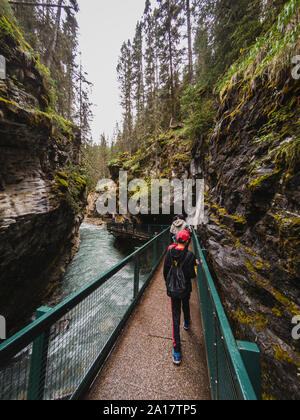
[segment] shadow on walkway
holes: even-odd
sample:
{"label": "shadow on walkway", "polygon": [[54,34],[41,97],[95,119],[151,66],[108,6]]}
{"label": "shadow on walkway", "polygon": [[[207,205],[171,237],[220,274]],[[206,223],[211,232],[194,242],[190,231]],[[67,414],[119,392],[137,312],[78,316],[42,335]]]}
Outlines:
{"label": "shadow on walkway", "polygon": [[85,398],[87,400],[207,400],[211,398],[210,393],[204,339],[202,328],[198,294],[196,283],[194,281],[191,301],[191,310],[192,324],[189,331],[181,330],[182,350],[182,362],[181,366],[175,366],[172,361],[172,326],[171,303],[167,295],[163,274],[163,264],[161,264],[150,285],[146,291],[139,305],[135,310],[109,358]]}

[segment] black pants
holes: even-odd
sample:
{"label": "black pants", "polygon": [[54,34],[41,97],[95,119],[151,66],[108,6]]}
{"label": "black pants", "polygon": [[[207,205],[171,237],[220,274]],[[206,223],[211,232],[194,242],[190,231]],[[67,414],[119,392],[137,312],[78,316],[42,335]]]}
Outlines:
{"label": "black pants", "polygon": [[171,298],[172,317],[173,329],[173,341],[174,349],[176,353],[180,353],[181,351],[180,329],[181,311],[181,306],[184,314],[184,320],[186,324],[189,324],[191,320],[190,311],[190,292],[187,297],[183,299],[179,299]]}

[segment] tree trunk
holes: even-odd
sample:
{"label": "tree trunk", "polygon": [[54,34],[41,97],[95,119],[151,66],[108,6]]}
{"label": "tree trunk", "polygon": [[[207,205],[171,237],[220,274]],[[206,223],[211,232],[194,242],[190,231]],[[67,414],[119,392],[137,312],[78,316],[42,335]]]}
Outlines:
{"label": "tree trunk", "polygon": [[73,96],[72,81],[72,77],[73,71],[72,66],[69,62],[68,67],[68,85],[69,83],[68,90],[68,112],[67,117],[68,121],[71,121],[72,115],[72,108]]}
{"label": "tree trunk", "polygon": [[188,75],[189,83],[193,83],[193,64],[192,45],[192,36],[191,21],[191,17],[190,0],[186,0],[186,6],[187,26],[188,46]]}
{"label": "tree trunk", "polygon": [[57,43],[58,33],[60,26],[61,17],[62,7],[63,0],[59,0],[58,4],[58,8],[56,16],[56,19],[52,41],[48,52],[48,56],[46,59],[46,66],[50,69],[52,65],[55,51]]}
{"label": "tree trunk", "polygon": [[169,49],[169,59],[170,73],[170,77],[171,97],[171,110],[172,118],[176,117],[175,116],[175,99],[174,82],[174,78],[173,59],[172,46],[171,27],[171,23],[168,29]]}

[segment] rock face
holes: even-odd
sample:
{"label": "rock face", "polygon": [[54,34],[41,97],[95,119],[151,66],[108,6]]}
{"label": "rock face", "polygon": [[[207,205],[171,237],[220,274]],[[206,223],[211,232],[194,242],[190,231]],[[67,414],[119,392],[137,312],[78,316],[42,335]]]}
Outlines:
{"label": "rock face", "polygon": [[[159,218],[151,214],[151,180],[179,180],[183,186],[184,182],[189,176],[189,170],[191,159],[192,141],[186,137],[185,131],[180,124],[180,129],[176,127],[160,134],[157,138],[151,138],[141,144],[141,147],[133,154],[126,153],[120,154],[117,158],[110,162],[109,168],[111,177],[118,187],[119,181],[119,171],[126,171],[128,184],[135,179],[141,179],[146,183],[142,193],[148,197],[148,207],[149,215],[141,215],[141,220],[144,223],[155,223],[159,222],[163,224],[172,222],[172,217],[169,215],[160,215]],[[167,201],[170,205],[171,214],[174,210],[174,203],[182,200],[182,194],[180,194],[180,200],[177,197],[172,188],[170,194],[170,200],[167,195]],[[162,199],[160,196],[160,210],[162,213]],[[119,192],[117,189],[117,204],[119,197]],[[128,198],[132,197],[129,193]]]}
{"label": "rock face", "polygon": [[11,332],[25,323],[27,318],[41,303],[44,298],[49,297],[57,285],[67,264],[78,247],[79,242],[78,233],[82,217],[81,213],[84,203],[85,182],[76,172],[76,167],[80,162],[80,134],[76,127],[63,120],[48,109],[50,98],[46,81],[39,70],[37,60],[23,48],[21,36],[11,22],[1,16],[2,24],[9,28],[0,34],[0,53],[7,59],[7,78],[0,82],[0,289],[0,313],[6,317],[8,328]]}
{"label": "rock face", "polygon": [[300,314],[299,282],[300,278],[299,246],[300,230],[299,205],[300,201],[299,98],[299,82],[291,77],[291,68],[284,68],[278,75],[278,79],[271,82],[265,72],[250,81],[235,80],[234,86],[229,85],[223,92],[215,129],[208,142],[208,152],[204,151],[203,144],[198,143],[194,148],[191,169],[194,177],[204,177],[206,182],[206,223],[199,231],[203,247],[207,248],[217,279],[219,291],[236,334],[239,339],[257,342],[262,354],[264,397],[280,399],[300,399],[299,377],[300,357],[300,341],[292,338],[293,317]]}

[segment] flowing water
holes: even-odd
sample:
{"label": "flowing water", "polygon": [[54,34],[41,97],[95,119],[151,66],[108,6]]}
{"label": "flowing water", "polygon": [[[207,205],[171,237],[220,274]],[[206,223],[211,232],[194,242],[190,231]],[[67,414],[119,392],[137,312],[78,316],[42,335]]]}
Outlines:
{"label": "flowing water", "polygon": [[[44,399],[62,399],[68,397],[75,389],[89,367],[89,363],[95,359],[124,315],[132,301],[133,295],[134,261],[131,261],[116,274],[51,328],[47,357],[47,368],[45,372],[45,380]],[[79,251],[69,265],[61,284],[60,295],[61,302],[95,280],[99,279],[101,275],[117,264],[134,251],[132,243],[122,248],[112,235],[105,228],[83,223],[80,232],[81,242]],[[19,399],[28,398],[26,393],[31,374],[32,345],[30,345],[12,359],[10,364],[2,370],[0,368],[0,399]],[[151,247],[140,257],[140,288],[148,277],[152,267],[152,249]]]}
{"label": "flowing water", "polygon": [[[83,287],[100,277],[105,272],[117,264],[134,251],[134,247],[122,247],[115,239],[105,228],[93,225],[87,223],[83,223],[80,229],[80,237],[81,241],[79,250],[70,264],[67,269],[61,285],[61,298],[65,299]],[[128,271],[132,272],[132,268],[128,265]]]}
{"label": "flowing water", "polygon": [[[134,261],[130,261],[116,274],[53,325],[49,331],[49,337],[47,351],[47,362],[42,374],[44,386],[42,394],[44,399],[64,399],[69,397],[74,391],[99,353],[104,347],[131,304],[133,296]],[[98,279],[107,271],[116,265],[134,251],[134,245],[131,240],[122,246],[105,228],[83,223],[80,230],[81,245],[78,252],[67,268],[58,293],[59,301],[65,300],[92,282]],[[27,390],[32,388],[32,380],[36,375],[35,371],[36,365],[32,365],[33,355],[33,348],[32,343],[11,359],[10,363],[0,370],[0,399],[6,399],[11,400],[28,398]],[[151,272],[153,265],[153,247],[148,247],[140,257],[140,288],[145,283]]]}

